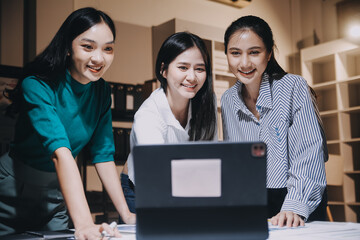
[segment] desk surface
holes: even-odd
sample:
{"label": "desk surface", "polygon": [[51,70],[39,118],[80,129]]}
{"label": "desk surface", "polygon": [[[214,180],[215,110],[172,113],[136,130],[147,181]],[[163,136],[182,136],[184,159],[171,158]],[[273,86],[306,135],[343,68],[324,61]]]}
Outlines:
{"label": "desk surface", "polygon": [[[269,236],[268,240],[305,240],[346,240],[360,240],[360,223],[338,222],[326,222],[316,221],[312,222],[306,223],[304,227],[291,228],[272,226],[269,222]],[[123,238],[119,238],[116,240],[136,240],[135,234],[123,233]]]}
{"label": "desk surface", "polygon": [[[274,226],[269,225],[269,236],[268,240],[289,240],[287,239],[296,240],[304,240],[302,239],[311,240],[336,240],[340,239],[345,240],[360,240],[360,223],[336,222],[324,222],[316,221],[314,222],[306,223],[304,227],[292,228],[281,228]],[[1,239],[17,239],[38,240],[43,238],[36,237],[24,234],[19,235],[9,236],[5,238],[0,238]],[[136,240],[135,233],[122,232],[123,238],[111,238],[111,240]],[[128,225],[119,225],[120,230]],[[70,238],[61,238],[64,239],[72,239]]]}
{"label": "desk surface", "polygon": [[338,222],[326,222],[317,221],[313,222],[305,223],[305,227],[293,228],[282,228],[271,226],[269,224],[269,240],[283,240],[287,239],[296,240],[304,239],[309,240],[337,240],[341,239],[343,240],[347,239],[356,240],[360,240],[360,223]]}

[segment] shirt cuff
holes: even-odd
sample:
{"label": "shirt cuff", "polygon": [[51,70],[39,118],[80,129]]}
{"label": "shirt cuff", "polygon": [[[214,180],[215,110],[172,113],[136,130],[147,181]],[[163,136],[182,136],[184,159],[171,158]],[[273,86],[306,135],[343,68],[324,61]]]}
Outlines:
{"label": "shirt cuff", "polygon": [[96,155],[95,157],[94,155],[92,162],[93,164],[98,163],[107,162],[114,161],[114,159],[113,155]]}
{"label": "shirt cuff", "polygon": [[308,218],[310,214],[309,213],[309,209],[308,205],[302,202],[297,201],[292,199],[285,198],[284,202],[282,206],[281,211],[290,211],[295,213],[301,217],[301,216],[304,217],[304,221],[306,221]]}
{"label": "shirt cuff", "polygon": [[65,140],[57,140],[59,141],[54,141],[47,146],[48,152],[48,154],[52,155],[55,151],[56,150],[62,147],[66,147],[67,148],[72,152],[72,150],[69,142]]}

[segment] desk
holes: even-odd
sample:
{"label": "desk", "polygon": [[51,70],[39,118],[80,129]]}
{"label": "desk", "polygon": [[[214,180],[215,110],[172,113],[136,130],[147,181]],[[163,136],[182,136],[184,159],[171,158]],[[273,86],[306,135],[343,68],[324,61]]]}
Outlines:
{"label": "desk", "polygon": [[[269,222],[269,236],[268,240],[305,240],[345,240],[360,240],[360,223],[334,222],[326,222],[316,221],[314,222],[305,223],[305,227],[291,228],[282,227],[272,226]],[[119,238],[116,240],[136,240],[135,234],[127,233],[123,233],[123,238]]]}
{"label": "desk", "polygon": [[[314,222],[305,223],[305,227],[291,228],[281,228],[272,226],[269,223],[269,236],[268,240],[305,240],[344,240],[360,240],[360,223],[334,222],[326,222],[316,221]],[[123,234],[125,238],[119,238],[116,240],[136,240],[135,234]]]}
{"label": "desk", "polygon": [[[268,240],[309,240],[347,240],[360,240],[360,223],[334,222],[324,222],[316,221],[314,222],[306,223],[305,227],[293,228],[280,228],[269,225],[269,236]],[[39,240],[44,238],[40,238],[22,234],[23,235],[17,235],[0,238],[1,239],[16,239]],[[121,238],[111,238],[111,240],[136,240],[136,237],[134,233],[122,233],[123,237]],[[61,238],[65,240],[69,238]]]}

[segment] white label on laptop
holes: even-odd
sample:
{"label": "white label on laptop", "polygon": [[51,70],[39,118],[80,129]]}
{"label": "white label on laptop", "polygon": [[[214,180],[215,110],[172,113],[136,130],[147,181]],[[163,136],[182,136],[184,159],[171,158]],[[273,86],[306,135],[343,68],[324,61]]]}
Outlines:
{"label": "white label on laptop", "polygon": [[172,197],[221,197],[221,159],[182,159],[180,160],[171,160],[171,173]]}

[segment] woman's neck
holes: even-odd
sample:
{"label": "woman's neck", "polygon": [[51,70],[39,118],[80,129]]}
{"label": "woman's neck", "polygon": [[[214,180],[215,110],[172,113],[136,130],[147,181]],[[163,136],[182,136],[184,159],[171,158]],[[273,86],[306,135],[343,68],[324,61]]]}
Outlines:
{"label": "woman's neck", "polygon": [[167,99],[169,103],[170,108],[174,116],[179,122],[183,128],[185,128],[187,123],[188,115],[188,109],[190,100],[188,99],[181,100],[179,99],[175,101],[168,95],[167,94]]}
{"label": "woman's neck", "polygon": [[256,103],[257,99],[259,95],[259,87],[254,86],[244,85],[242,89],[242,95],[243,99],[246,99],[248,101],[252,101],[250,102]]}
{"label": "woman's neck", "polygon": [[247,107],[254,115],[259,121],[260,117],[260,116],[256,108],[256,105],[257,99],[259,95],[260,85],[261,81],[257,82],[259,83],[253,84],[249,84],[245,85],[244,83],[241,94],[245,104]]}

